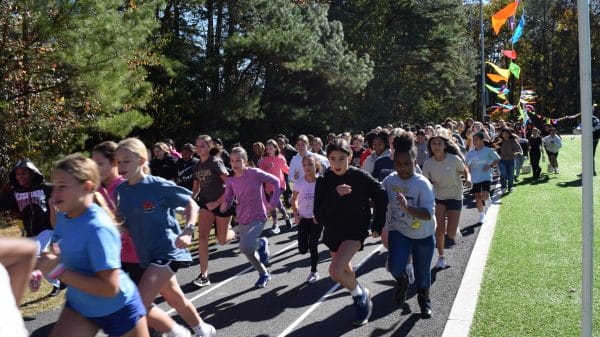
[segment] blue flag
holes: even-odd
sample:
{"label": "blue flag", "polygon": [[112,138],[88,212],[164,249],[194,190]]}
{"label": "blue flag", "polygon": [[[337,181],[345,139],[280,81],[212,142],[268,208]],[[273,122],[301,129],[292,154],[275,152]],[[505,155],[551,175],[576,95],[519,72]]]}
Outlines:
{"label": "blue flag", "polygon": [[514,33],[512,39],[512,43],[513,45],[516,44],[522,35],[525,22],[525,12],[523,12],[519,22],[518,25],[514,31]]}

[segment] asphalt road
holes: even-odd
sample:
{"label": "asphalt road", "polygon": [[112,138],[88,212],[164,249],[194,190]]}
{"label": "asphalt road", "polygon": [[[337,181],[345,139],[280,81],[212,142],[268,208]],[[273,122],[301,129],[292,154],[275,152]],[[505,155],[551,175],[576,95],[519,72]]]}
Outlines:
{"label": "asphalt road", "polygon": [[[321,278],[316,284],[306,284],[305,280],[309,272],[309,256],[298,254],[295,229],[269,238],[271,255],[270,268],[274,279],[263,289],[253,288],[258,275],[239,251],[237,241],[227,245],[210,247],[209,276],[213,284],[199,290],[192,282],[199,272],[197,258],[194,265],[178,272],[177,276],[182,289],[197,308],[203,319],[217,328],[217,335],[230,337],[243,336],[423,336],[431,337],[441,336],[481,225],[477,223],[478,214],[471,196],[466,195],[459,226],[462,234],[457,245],[446,251],[447,268],[443,270],[432,269],[433,280],[431,295],[434,316],[429,319],[421,319],[414,288],[409,289],[409,298],[404,306],[399,306],[393,299],[394,280],[384,267],[388,253],[378,240],[368,238],[364,250],[358,253],[353,260],[359,282],[371,290],[374,307],[370,322],[362,327],[354,328],[351,322],[354,314],[351,297],[347,291],[338,287],[328,276],[329,252],[323,244],[319,245],[321,259],[318,267]],[[58,310],[40,314],[25,323],[32,336],[47,336],[58,316]],[[165,310],[171,309],[159,297],[156,302]],[[172,309],[169,313],[181,322]],[[432,268],[437,260],[436,252],[432,262]]]}

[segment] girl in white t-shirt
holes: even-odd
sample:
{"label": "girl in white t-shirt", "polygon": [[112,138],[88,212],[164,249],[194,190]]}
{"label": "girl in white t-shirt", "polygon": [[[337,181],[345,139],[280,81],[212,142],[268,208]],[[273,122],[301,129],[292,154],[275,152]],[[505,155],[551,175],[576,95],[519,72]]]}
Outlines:
{"label": "girl in white t-shirt", "polygon": [[316,222],[313,211],[314,207],[314,197],[316,182],[316,175],[320,165],[315,155],[309,153],[304,156],[302,160],[302,167],[304,172],[304,176],[296,181],[293,192],[292,201],[292,205],[295,223],[298,224],[298,243],[299,251],[302,255],[310,251],[311,269],[306,281],[309,283],[314,283],[319,279],[319,275],[317,271],[318,257],[318,244],[323,229],[323,225]]}

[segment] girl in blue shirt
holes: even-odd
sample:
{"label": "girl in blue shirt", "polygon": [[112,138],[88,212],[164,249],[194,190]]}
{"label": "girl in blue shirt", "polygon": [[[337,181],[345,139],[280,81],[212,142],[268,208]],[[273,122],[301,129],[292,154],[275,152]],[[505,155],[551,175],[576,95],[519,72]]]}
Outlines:
{"label": "girl in blue shirt", "polygon": [[[161,332],[167,332],[167,336],[189,336],[189,331],[176,323],[158,307],[151,305],[159,292],[163,297],[193,329],[197,336],[212,337],[216,335],[215,328],[201,319],[193,304],[185,297],[176,279],[177,269],[190,266],[192,259],[186,247],[191,243],[195,221],[199,208],[191,196],[191,191],[163,178],[148,175],[148,152],[143,142],[136,138],[127,138],[118,144],[116,157],[119,173],[126,181],[117,187],[118,203],[118,211],[134,242],[140,261],[140,266],[145,269],[138,286],[144,304],[148,311],[152,327]],[[177,207],[185,207],[186,228],[182,233],[174,212]]]}
{"label": "girl in blue shirt", "polygon": [[94,202],[106,205],[99,193],[95,192],[100,183],[100,179],[97,165],[90,159],[77,154],[66,157],[55,164],[52,177],[53,188],[53,204],[57,209],[55,230],[53,238],[54,244],[51,252],[43,253],[38,264],[39,269],[50,278],[58,279],[67,285],[66,304],[50,336],[95,336],[100,329],[112,336],[148,336],[146,312],[137,289],[131,280],[120,268],[120,236],[107,208],[103,209]]}

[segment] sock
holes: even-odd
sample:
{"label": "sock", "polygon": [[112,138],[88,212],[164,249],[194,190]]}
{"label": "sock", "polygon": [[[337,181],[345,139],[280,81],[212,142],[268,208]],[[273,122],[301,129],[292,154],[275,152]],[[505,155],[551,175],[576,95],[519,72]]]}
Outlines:
{"label": "sock", "polygon": [[361,296],[362,296],[363,292],[363,291],[359,284],[357,282],[357,285],[354,290],[351,291],[351,293],[352,297]]}
{"label": "sock", "polygon": [[210,326],[210,325],[202,321],[199,325],[193,328],[194,331],[197,336],[209,336],[211,331]]}
{"label": "sock", "polygon": [[175,323],[171,331],[170,331],[165,335],[168,337],[175,337],[181,335],[181,332],[186,328],[176,323]]}

